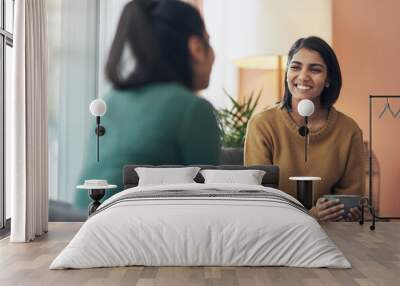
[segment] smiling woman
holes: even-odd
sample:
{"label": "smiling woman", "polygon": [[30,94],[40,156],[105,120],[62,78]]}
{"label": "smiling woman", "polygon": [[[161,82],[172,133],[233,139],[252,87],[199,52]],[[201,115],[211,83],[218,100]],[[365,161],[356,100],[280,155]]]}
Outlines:
{"label": "smiling woman", "polygon": [[[289,51],[283,102],[254,116],[249,123],[245,145],[245,164],[274,164],[280,167],[280,189],[295,196],[295,183],[288,179],[292,176],[311,176],[322,177],[321,181],[317,182],[314,189],[314,206],[309,212],[321,221],[346,219],[355,220],[359,215],[359,210],[355,207],[348,217],[342,217],[344,207],[332,201],[328,202],[321,197],[326,194],[363,194],[364,189],[363,147],[361,130],[353,119],[338,111],[333,106],[339,96],[342,83],[339,63],[333,50],[325,41],[317,37],[309,37],[297,40]],[[304,99],[312,100],[316,108],[313,114],[309,119],[310,124],[309,147],[309,160],[305,163],[303,151],[304,138],[298,132],[298,128],[303,125],[304,119],[297,111],[297,104]]]}

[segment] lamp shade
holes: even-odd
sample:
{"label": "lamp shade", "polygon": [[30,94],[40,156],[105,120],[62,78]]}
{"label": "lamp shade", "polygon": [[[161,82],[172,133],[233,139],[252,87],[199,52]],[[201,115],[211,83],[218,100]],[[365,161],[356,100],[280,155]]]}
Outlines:
{"label": "lamp shade", "polygon": [[104,100],[100,99],[96,99],[91,102],[89,107],[90,113],[94,116],[104,116],[107,110],[107,106]]}

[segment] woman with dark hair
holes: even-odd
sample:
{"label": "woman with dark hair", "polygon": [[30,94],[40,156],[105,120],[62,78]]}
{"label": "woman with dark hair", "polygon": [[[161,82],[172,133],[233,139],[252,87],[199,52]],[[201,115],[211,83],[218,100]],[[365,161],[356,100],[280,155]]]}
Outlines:
{"label": "woman with dark hair", "polygon": [[[354,221],[361,213],[358,208],[353,208],[349,213],[349,217],[343,218],[343,205],[333,201],[328,201],[321,197],[326,194],[363,194],[365,186],[365,177],[363,161],[363,149],[362,132],[355,121],[333,107],[339,96],[342,84],[340,67],[336,55],[330,46],[323,40],[317,37],[310,37],[297,40],[290,49],[285,77],[285,90],[283,102],[256,115],[249,122],[245,144],[245,165],[264,164],[274,164],[280,167],[279,188],[295,197],[296,193],[295,182],[288,180],[292,176],[317,176],[323,178],[314,185],[314,206],[309,212],[320,221],[345,219]],[[309,119],[309,157],[306,163],[304,159],[304,137],[299,134],[299,127],[304,126],[304,118],[298,112],[297,106],[302,99],[310,99],[314,104],[315,110]]]}
{"label": "woman with dark hair", "polygon": [[[153,165],[172,164],[190,165],[195,164],[218,164],[220,150],[219,131],[213,108],[210,103],[198,96],[193,92],[207,87],[214,58],[214,53],[209,43],[209,37],[199,12],[189,4],[175,0],[133,0],[124,7],[111,48],[106,68],[106,75],[113,85],[113,89],[103,98],[107,105],[107,114],[102,120],[102,124],[106,129],[106,134],[101,139],[100,162],[96,162],[96,143],[94,134],[90,134],[90,141],[87,147],[87,157],[80,178],[80,184],[86,179],[103,179],[120,187],[117,191],[122,188],[122,169],[125,164],[149,164]],[[87,208],[89,200],[84,192],[77,192],[76,205]],[[126,55],[134,59],[134,64],[129,66]]]}

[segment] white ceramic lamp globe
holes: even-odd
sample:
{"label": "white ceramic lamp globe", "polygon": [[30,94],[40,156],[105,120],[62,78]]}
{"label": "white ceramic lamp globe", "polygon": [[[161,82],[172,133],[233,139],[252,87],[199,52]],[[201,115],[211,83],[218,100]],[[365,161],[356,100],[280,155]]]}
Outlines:
{"label": "white ceramic lamp globe", "polygon": [[307,156],[308,142],[309,138],[308,136],[309,132],[308,125],[308,117],[312,115],[314,112],[314,104],[311,100],[307,99],[302,99],[298,104],[297,109],[299,114],[304,117],[305,122],[305,126],[301,126],[299,129],[299,133],[300,135],[305,137],[305,152],[304,150],[305,158],[305,162],[307,162]]}
{"label": "white ceramic lamp globe", "polygon": [[104,100],[100,99],[95,99],[97,100],[93,100],[90,104],[89,109],[92,115],[97,117],[98,116],[104,116],[107,110],[107,106]]}
{"label": "white ceramic lamp globe", "polygon": [[308,117],[312,115],[314,112],[314,104],[311,100],[307,99],[304,99],[299,102],[297,107],[298,111],[299,114],[304,117]]}
{"label": "white ceramic lamp globe", "polygon": [[91,114],[96,117],[96,124],[97,126],[95,130],[95,134],[97,135],[97,162],[99,162],[99,152],[100,147],[99,142],[99,136],[103,136],[104,135],[106,131],[104,127],[100,125],[100,117],[104,116],[107,110],[107,106],[104,100],[100,99],[94,99],[90,104],[89,109]]}

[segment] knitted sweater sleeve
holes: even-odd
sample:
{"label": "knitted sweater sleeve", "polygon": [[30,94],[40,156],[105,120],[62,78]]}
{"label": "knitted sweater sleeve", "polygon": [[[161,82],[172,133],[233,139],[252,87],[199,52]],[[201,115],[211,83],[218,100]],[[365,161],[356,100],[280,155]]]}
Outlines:
{"label": "knitted sweater sleeve", "polygon": [[245,140],[244,153],[244,165],[268,165],[272,164],[272,144],[270,144],[268,133],[261,118],[256,116],[249,121],[247,128]]}
{"label": "knitted sweater sleeve", "polygon": [[362,133],[360,129],[359,129],[353,134],[350,147],[348,151],[347,161],[343,175],[334,187],[334,193],[338,194],[351,195],[363,195],[365,190],[365,167],[363,147]]}

